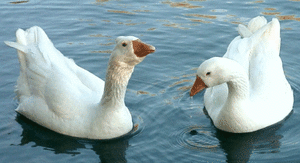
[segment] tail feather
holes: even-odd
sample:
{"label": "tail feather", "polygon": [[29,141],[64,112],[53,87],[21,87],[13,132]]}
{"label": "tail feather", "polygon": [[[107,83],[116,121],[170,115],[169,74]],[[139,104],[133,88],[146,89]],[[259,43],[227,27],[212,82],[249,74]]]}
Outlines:
{"label": "tail feather", "polygon": [[[17,49],[17,53],[19,61],[20,67],[20,76],[18,77],[17,84],[15,88],[15,92],[19,101],[21,100],[21,95],[26,96],[30,96],[31,93],[28,81],[27,79],[28,79],[26,71],[26,61],[25,54],[29,52],[28,48],[23,44],[25,44],[24,40],[20,41],[22,37],[17,37],[18,42],[12,42],[6,41],[4,42],[6,45],[14,48]],[[23,43],[18,43],[21,42]]]}
{"label": "tail feather", "polygon": [[245,25],[239,24],[238,27],[238,33],[244,38],[249,37],[253,34]]}
{"label": "tail feather", "polygon": [[261,16],[258,16],[250,20],[250,22],[248,24],[248,29],[253,33],[254,33],[268,23],[267,22],[267,21],[265,17]]}
{"label": "tail feather", "polygon": [[28,48],[22,44],[21,44],[17,42],[4,41],[4,42],[6,45],[14,48],[21,51],[21,52],[28,53]]}
{"label": "tail feather", "polygon": [[245,25],[239,24],[238,29],[239,34],[243,37],[246,38],[244,37],[249,37],[262,27],[267,24],[267,21],[265,17],[261,16],[258,16],[250,20],[247,27]]}
{"label": "tail feather", "polygon": [[273,18],[271,22],[267,23],[267,21],[263,16],[259,16],[250,20],[247,27],[241,24],[238,27],[238,31],[240,35],[244,38],[251,38],[248,43],[250,47],[254,48],[258,45],[259,46],[262,44],[269,44],[267,45],[269,46],[265,45],[266,49],[275,51],[269,54],[279,54],[280,44],[280,24],[278,20],[279,19]]}
{"label": "tail feather", "polygon": [[279,55],[280,47],[280,25],[278,19],[274,18],[271,22],[267,23],[266,18],[259,16],[254,18],[249,22],[247,26],[240,24],[238,27],[238,31],[240,35],[233,40],[228,47],[227,51],[224,56],[225,57],[232,59],[236,61],[242,65],[249,74],[249,64],[250,60],[258,56],[259,55],[263,58],[273,58],[274,55]]}
{"label": "tail feather", "polygon": [[273,18],[272,21],[267,24],[263,26],[254,33],[252,37],[253,43],[255,45],[256,45],[266,44],[264,49],[266,50],[268,50],[266,49],[274,51],[272,50],[278,51],[278,55],[279,54],[280,44],[280,24],[277,18]]}
{"label": "tail feather", "polygon": [[20,66],[20,75],[18,79],[16,89],[15,91],[19,100],[24,96],[29,96],[32,94],[43,96],[42,90],[46,83],[47,75],[51,69],[51,61],[50,57],[55,57],[57,51],[48,37],[44,31],[39,27],[35,26],[30,28],[25,31],[21,29],[16,30],[16,34],[17,42],[13,42],[5,41],[4,43],[9,46],[17,49]]}

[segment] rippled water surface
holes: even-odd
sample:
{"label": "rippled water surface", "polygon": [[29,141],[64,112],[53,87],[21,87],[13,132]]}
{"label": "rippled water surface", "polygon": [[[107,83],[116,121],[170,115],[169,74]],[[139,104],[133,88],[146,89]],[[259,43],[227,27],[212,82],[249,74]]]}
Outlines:
{"label": "rippled water surface", "polygon": [[[299,116],[300,104],[300,63],[299,48],[300,0],[284,0],[240,1],[236,0],[228,1],[204,0],[168,1],[92,0],[78,1],[56,0],[49,1],[33,0],[24,1],[2,0],[0,4],[0,50],[0,111],[0,157],[2,162],[73,162],[189,162],[300,162],[300,120]],[[6,47],[3,42],[7,40],[11,41],[15,40],[15,32],[18,27],[25,29],[35,25],[42,27],[56,46],[64,55],[74,59],[77,64],[104,79],[106,67],[110,53],[114,46],[114,39],[121,35],[133,35],[156,47],[157,51],[149,56],[140,64],[136,67],[128,86],[126,97],[126,103],[134,118],[136,129],[132,134],[123,138],[110,141],[103,141],[79,139],[61,135],[44,128],[17,114],[14,110],[17,106],[13,89],[20,71],[15,49]],[[241,23],[245,24],[252,18],[263,14],[269,21],[275,17],[279,18],[281,25],[281,55],[286,76],[294,91],[294,110],[286,120],[276,125],[260,131],[248,134],[231,134],[220,131],[215,128],[203,109],[203,93],[198,94],[194,98],[190,98],[188,94],[195,77],[196,68],[205,60],[214,56],[222,56],[231,40],[237,35],[236,26]]]}

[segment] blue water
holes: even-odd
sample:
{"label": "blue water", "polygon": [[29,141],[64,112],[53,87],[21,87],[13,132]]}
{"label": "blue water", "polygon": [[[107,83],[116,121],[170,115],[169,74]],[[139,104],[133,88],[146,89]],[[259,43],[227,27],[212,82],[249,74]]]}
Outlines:
{"label": "blue water", "polygon": [[[125,162],[133,163],[148,162],[278,162],[300,162],[300,97],[300,74],[299,39],[300,31],[299,10],[300,2],[295,0],[231,1],[200,0],[168,1],[92,0],[79,1],[55,0],[49,1],[33,0],[27,1],[1,0],[0,5],[0,99],[0,154],[1,162]],[[136,67],[128,86],[125,102],[134,117],[134,122],[138,125],[137,130],[130,136],[106,142],[94,140],[79,139],[61,135],[44,128],[17,114],[14,110],[17,106],[14,89],[19,72],[18,58],[14,49],[6,47],[3,41],[15,41],[15,32],[18,27],[25,29],[35,25],[42,27],[56,46],[64,55],[74,59],[77,64],[105,80],[105,72],[109,56],[114,46],[114,39],[121,35],[133,35],[156,47],[157,51],[149,56],[140,64]],[[286,76],[294,91],[295,102],[293,112],[286,120],[272,127],[256,132],[248,134],[231,134],[220,131],[215,128],[203,110],[203,92],[190,99],[188,92],[195,78],[196,68],[205,60],[214,56],[222,56],[231,40],[237,35],[236,26],[240,23],[246,24],[250,19],[259,15],[264,15],[269,21],[275,17],[280,18],[281,28],[281,55]]]}

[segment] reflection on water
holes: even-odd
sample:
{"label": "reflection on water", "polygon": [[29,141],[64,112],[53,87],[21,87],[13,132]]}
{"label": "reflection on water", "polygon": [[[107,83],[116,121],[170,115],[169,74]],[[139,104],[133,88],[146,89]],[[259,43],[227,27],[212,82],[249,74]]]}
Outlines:
{"label": "reflection on water", "polygon": [[279,124],[266,129],[265,129],[252,133],[241,134],[237,134],[229,133],[218,130],[217,129],[216,136],[220,142],[220,147],[225,150],[227,161],[230,162],[246,162],[250,160],[251,155],[257,151],[261,154],[266,153],[278,153],[280,149],[280,144],[281,146],[280,139],[284,138],[283,137],[282,135],[276,133],[276,131],[283,125]]}
{"label": "reflection on water", "polygon": [[299,17],[295,17],[295,15],[280,15],[282,16],[278,16],[276,17],[280,20],[291,20],[300,21],[300,18]]}
{"label": "reflection on water", "polygon": [[[290,115],[280,122],[267,128],[255,132],[249,133],[240,133],[238,134],[225,132],[215,128],[211,122],[211,126],[191,126],[184,129],[177,133],[176,134],[176,143],[179,145],[189,149],[194,150],[201,152],[213,152],[217,153],[217,151],[223,150],[226,156],[227,162],[248,162],[253,154],[273,154],[280,153],[281,144],[282,144],[281,140],[284,136],[278,133],[284,122],[293,114],[291,112]],[[204,108],[203,110],[205,113],[206,111]]]}
{"label": "reflection on water", "polygon": [[[282,135],[278,134],[277,132],[282,126],[282,122],[267,128],[252,133],[236,134],[230,133],[204,126],[191,126],[180,131],[175,135],[177,144],[191,150],[195,150],[201,152],[216,152],[222,149],[225,153],[228,162],[248,162],[253,153],[263,154],[270,153],[279,153],[280,151]],[[56,154],[70,154],[74,156],[81,154],[78,149],[92,149],[98,156],[102,163],[111,162],[127,162],[126,157],[126,151],[129,146],[128,139],[134,135],[139,133],[142,129],[136,124],[134,130],[128,135],[124,137],[106,141],[75,138],[59,134],[40,126],[21,115],[17,115],[16,120],[22,127],[21,143],[17,144],[22,146],[34,141],[33,147],[41,146],[46,150],[52,151]],[[93,146],[90,148],[86,147],[88,146]]]}
{"label": "reflection on water", "polygon": [[126,153],[126,149],[127,149],[129,145],[128,143],[128,139],[124,140],[121,140],[109,141],[101,143],[94,143],[92,148],[95,152],[99,156],[102,163],[111,163],[116,162],[123,163],[127,162],[125,157]]}
{"label": "reflection on water", "polygon": [[182,2],[178,2],[166,1],[161,2],[164,4],[167,4],[171,6],[172,7],[177,7],[188,8],[193,9],[197,8],[201,8],[204,6],[201,6],[193,5],[189,3],[184,1]]}
{"label": "reflection on water", "polygon": [[255,132],[251,133],[237,134],[225,132],[217,129],[213,130],[208,127],[200,126],[192,126],[185,129],[177,135],[177,143],[184,147],[192,150],[196,150],[200,152],[215,152],[221,149],[224,151],[228,162],[249,162],[250,158],[253,153],[263,154],[270,153],[279,153],[280,151],[282,135],[278,134],[277,131],[281,128],[282,124],[280,123],[265,129]]}
{"label": "reflection on water", "polygon": [[[16,116],[16,120],[21,126],[23,130],[22,132],[21,139],[21,143],[18,145],[25,145],[31,142],[33,142],[36,144],[33,146],[40,146],[45,147],[46,150],[49,150],[54,151],[55,154],[65,153],[75,155],[81,153],[76,151],[79,148],[85,148],[85,146],[77,141],[77,139],[59,134],[36,124],[25,117],[21,115]],[[60,144],[59,146],[56,144]]]}
{"label": "reflection on water", "polygon": [[31,121],[25,117],[18,114],[16,121],[21,125],[23,130],[21,136],[21,143],[17,145],[22,146],[32,142],[36,143],[33,147],[41,146],[46,150],[52,151],[56,154],[70,154],[74,156],[81,154],[78,149],[87,149],[86,145],[87,146],[92,146],[92,150],[98,155],[102,163],[111,163],[116,162],[120,163],[127,162],[125,157],[126,153],[126,149],[128,148],[129,144],[128,142],[129,138],[137,134],[141,131],[141,123],[135,123],[134,129],[128,134],[119,138],[111,140],[93,140],[76,138],[68,136],[63,135],[52,131],[41,126]]}
{"label": "reflection on water", "polygon": [[26,1],[17,1],[9,2],[12,4],[17,4],[26,3],[30,1],[28,0]]}
{"label": "reflection on water", "polygon": [[108,12],[117,13],[125,14],[129,14],[134,15],[135,13],[130,12],[126,11],[114,10],[108,10]]}

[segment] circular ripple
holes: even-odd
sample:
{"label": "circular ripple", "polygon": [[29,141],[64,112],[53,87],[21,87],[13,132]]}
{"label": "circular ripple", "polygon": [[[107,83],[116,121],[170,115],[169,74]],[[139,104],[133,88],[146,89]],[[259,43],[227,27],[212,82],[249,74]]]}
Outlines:
{"label": "circular ripple", "polygon": [[192,126],[183,130],[175,136],[177,137],[176,140],[179,145],[190,149],[203,151],[207,151],[211,152],[212,151],[216,151],[219,146],[219,140],[215,137],[214,133],[211,132],[209,128],[202,126]]}

